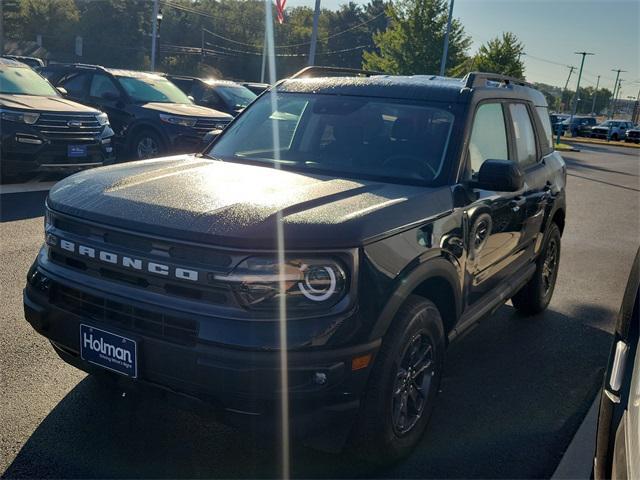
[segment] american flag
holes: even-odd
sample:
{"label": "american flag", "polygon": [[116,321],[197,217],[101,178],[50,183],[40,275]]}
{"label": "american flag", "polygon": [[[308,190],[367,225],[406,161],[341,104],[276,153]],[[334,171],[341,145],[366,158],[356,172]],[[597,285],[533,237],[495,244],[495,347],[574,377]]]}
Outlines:
{"label": "american flag", "polygon": [[284,11],[286,3],[286,0],[276,0],[277,18],[278,23],[281,24],[284,22]]}

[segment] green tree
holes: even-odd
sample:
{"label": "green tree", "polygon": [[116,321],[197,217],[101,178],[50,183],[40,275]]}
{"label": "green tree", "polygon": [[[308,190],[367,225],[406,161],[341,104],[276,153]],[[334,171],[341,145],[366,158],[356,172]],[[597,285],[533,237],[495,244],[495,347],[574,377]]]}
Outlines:
{"label": "green tree", "polygon": [[[363,68],[395,74],[432,74],[439,71],[448,16],[447,5],[444,0],[400,0],[387,6],[388,26],[384,31],[374,34],[373,38],[377,51],[363,51]],[[459,21],[454,19],[449,39],[447,65],[458,65],[464,61],[471,42]]]}
{"label": "green tree", "polygon": [[457,76],[462,76],[471,71],[479,71],[491,73],[495,73],[520,78],[524,78],[524,65],[520,58],[524,51],[524,47],[515,34],[511,32],[504,32],[501,37],[497,37],[489,41],[481,46],[476,55],[464,62],[458,65],[452,72]]}
{"label": "green tree", "polygon": [[52,52],[63,51],[73,52],[74,46],[75,30],[80,18],[78,10],[73,0],[20,0],[19,9],[15,22],[18,26],[19,39],[35,41],[38,35],[42,36],[43,47]]}

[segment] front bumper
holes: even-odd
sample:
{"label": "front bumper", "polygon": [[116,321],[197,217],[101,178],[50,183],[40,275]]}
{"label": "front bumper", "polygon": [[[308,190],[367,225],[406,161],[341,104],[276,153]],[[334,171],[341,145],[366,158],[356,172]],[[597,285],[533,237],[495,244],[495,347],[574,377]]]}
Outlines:
{"label": "front bumper", "polygon": [[[182,344],[124,328],[102,317],[80,316],[54,302],[55,289],[64,286],[82,289],[92,295],[105,295],[78,285],[71,285],[63,279],[33,266],[24,293],[24,307],[26,319],[36,331],[49,339],[62,359],[74,366],[88,372],[107,372],[101,368],[85,361],[80,356],[80,323],[87,324],[136,340],[138,344],[138,378],[134,380],[115,374],[122,385],[133,384],[157,387],[167,392],[202,402],[214,408],[223,420],[235,425],[256,424],[271,425],[278,417],[282,394],[279,386],[282,370],[279,352],[238,349],[199,340],[193,344]],[[307,436],[321,433],[330,426],[349,428],[357,413],[361,394],[364,389],[380,340],[368,344],[329,349],[310,349],[288,352],[287,364],[290,417],[293,433]],[[368,368],[352,370],[352,359],[370,354],[372,359]],[[139,307],[133,299],[129,301],[133,308]]]}
{"label": "front bumper", "polygon": [[[22,130],[17,129],[13,131],[6,129],[2,133],[2,139],[1,156],[5,171],[18,173],[39,171],[62,170],[76,170],[109,164],[115,160],[111,135],[89,140],[85,139],[77,140],[50,139],[26,128]],[[69,145],[80,145],[86,148],[86,156],[78,157],[70,157],[68,151]]]}

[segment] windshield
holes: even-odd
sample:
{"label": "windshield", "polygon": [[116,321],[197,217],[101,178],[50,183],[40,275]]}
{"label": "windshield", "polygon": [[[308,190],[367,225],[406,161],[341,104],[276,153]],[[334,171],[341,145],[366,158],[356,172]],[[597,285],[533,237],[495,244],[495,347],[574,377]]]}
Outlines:
{"label": "windshield", "polygon": [[33,95],[38,96],[58,96],[58,92],[50,83],[37,73],[30,68],[18,67],[13,67],[5,65],[0,65],[0,93],[5,94]]}
{"label": "windshield", "polygon": [[[256,161],[288,167],[359,177],[383,177],[389,179],[431,181],[437,177],[442,167],[454,119],[452,114],[437,106],[410,104],[397,100],[375,98],[283,93],[277,93],[277,110],[273,110],[270,95],[263,96],[255,103],[226,130],[208,153],[213,158]],[[279,150],[274,147],[274,133],[279,137]]]}
{"label": "windshield", "polygon": [[218,94],[224,99],[227,104],[237,107],[243,108],[250,104],[250,103],[258,96],[243,86],[218,86],[214,88]]}
{"label": "windshield", "polygon": [[191,101],[184,92],[171,82],[164,78],[150,75],[146,77],[118,77],[120,83],[131,98],[136,102],[145,103],[149,102],[170,103],[191,104]]}

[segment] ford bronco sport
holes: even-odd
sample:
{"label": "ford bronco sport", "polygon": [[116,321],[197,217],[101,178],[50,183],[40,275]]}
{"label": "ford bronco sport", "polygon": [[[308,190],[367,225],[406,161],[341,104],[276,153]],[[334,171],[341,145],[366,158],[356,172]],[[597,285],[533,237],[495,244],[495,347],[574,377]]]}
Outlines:
{"label": "ford bronco sport", "polygon": [[349,71],[314,67],[283,81],[252,103],[200,155],[183,155],[106,167],[68,177],[52,188],[46,202],[46,242],[29,271],[24,296],[25,316],[36,331],[47,337],[63,360],[85,371],[118,378],[118,384],[150,385],[210,403],[229,421],[277,419],[283,396],[288,399],[292,432],[311,436],[333,430],[375,459],[396,459],[408,453],[425,431],[443,373],[446,346],[473,324],[509,300],[523,314],[538,314],[549,304],[557,277],[565,215],[565,164],[553,147],[545,96],[519,80],[475,72],[462,79],[427,76],[391,76]]}

